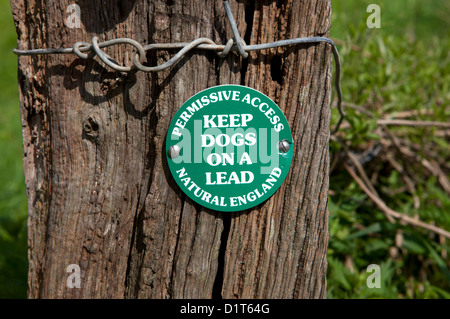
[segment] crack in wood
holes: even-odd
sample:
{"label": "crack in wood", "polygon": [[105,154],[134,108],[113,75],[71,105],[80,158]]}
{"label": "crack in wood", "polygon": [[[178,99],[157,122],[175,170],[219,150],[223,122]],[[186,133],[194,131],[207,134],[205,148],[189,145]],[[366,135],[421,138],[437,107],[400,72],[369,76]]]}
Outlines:
{"label": "crack in wood", "polygon": [[232,215],[232,213],[222,213],[223,228],[220,241],[221,241],[219,250],[217,271],[216,276],[213,287],[212,296],[213,299],[223,299],[222,292],[224,278],[225,258],[228,241],[230,230]]}
{"label": "crack in wood", "polygon": [[[254,17],[255,5],[254,1],[250,1],[245,4],[245,18],[246,28],[245,33],[243,37],[244,41],[249,45],[251,40],[251,35],[253,27],[253,21]],[[245,80],[249,62],[250,56],[249,54],[249,57],[245,59],[242,59],[241,76],[241,85],[245,85]]]}

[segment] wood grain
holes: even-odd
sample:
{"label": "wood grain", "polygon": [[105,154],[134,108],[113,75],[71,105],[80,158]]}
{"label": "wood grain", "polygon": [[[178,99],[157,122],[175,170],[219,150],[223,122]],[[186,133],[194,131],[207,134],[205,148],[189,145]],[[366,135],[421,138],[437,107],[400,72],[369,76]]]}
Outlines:
{"label": "wood grain", "polygon": [[[124,76],[105,67],[96,60],[81,60],[73,55],[20,57],[18,74],[20,91],[24,149],[24,167],[28,198],[29,224],[29,298],[324,298],[326,291],[326,251],[328,239],[327,209],[330,82],[331,78],[330,49],[324,44],[252,53],[247,62],[234,53],[222,60],[213,52],[194,51],[172,69],[153,74],[133,73]],[[182,193],[170,175],[163,150],[165,137],[171,119],[183,102],[200,90],[219,84],[243,84],[261,91],[273,99],[286,114],[294,136],[296,151],[290,173],[280,190],[268,201],[251,211],[232,213],[220,213],[201,208]],[[151,43],[189,41],[202,36],[211,38],[217,43],[225,43],[232,35],[221,1],[210,0],[138,1],[120,1],[80,0],[76,2],[81,8],[81,28],[68,28],[65,24],[67,6],[73,1],[16,0],[11,2],[18,38],[18,47],[22,49],[71,47],[77,41],[89,41],[95,35],[102,40],[128,36],[144,44]],[[303,36],[327,36],[330,26],[330,0],[245,1],[237,0],[230,3],[241,33],[250,44]],[[74,263],[81,267],[81,288],[68,288],[66,267]],[[132,48],[123,45],[105,49],[119,63],[130,63]],[[174,52],[159,51],[147,53],[147,60],[151,66],[166,61]]]}

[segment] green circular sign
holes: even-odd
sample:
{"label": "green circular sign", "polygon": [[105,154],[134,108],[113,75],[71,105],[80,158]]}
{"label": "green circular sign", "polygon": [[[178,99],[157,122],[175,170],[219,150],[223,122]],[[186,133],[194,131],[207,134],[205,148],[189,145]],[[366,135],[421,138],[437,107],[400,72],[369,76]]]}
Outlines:
{"label": "green circular sign", "polygon": [[239,211],[249,209],[263,202],[273,195],[283,182],[290,168],[293,154],[293,140],[289,125],[283,113],[271,99],[259,91],[239,85],[223,85],[209,88],[196,94],[183,104],[172,120],[166,137],[166,149],[169,168],[176,182],[186,195],[204,207],[219,211]]}

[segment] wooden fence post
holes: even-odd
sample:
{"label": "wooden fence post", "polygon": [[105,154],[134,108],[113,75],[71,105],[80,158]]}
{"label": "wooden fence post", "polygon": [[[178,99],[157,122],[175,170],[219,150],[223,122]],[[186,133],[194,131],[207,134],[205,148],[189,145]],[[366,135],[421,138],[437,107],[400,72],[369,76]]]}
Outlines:
{"label": "wooden fence post", "polygon": [[[24,166],[28,197],[29,271],[29,298],[326,298],[326,255],[328,240],[327,192],[328,188],[331,61],[330,48],[325,43],[254,52],[245,61],[234,53],[221,60],[214,52],[193,51],[173,68],[156,73],[133,72],[123,75],[104,66],[95,59],[81,60],[74,55],[24,56],[19,58],[19,79],[24,150]],[[218,84],[242,84],[263,92],[277,103],[288,119],[294,137],[295,151],[290,173],[281,188],[264,204],[248,212],[222,213],[204,209],[186,197],[180,190],[171,176],[165,159],[164,142],[170,120],[184,101],[201,90]],[[69,17],[74,12],[66,10],[74,1],[13,0],[11,4],[18,37],[18,49],[71,47],[77,41],[89,41],[97,35],[102,41],[126,36],[144,44],[155,43],[187,42],[203,36],[224,44],[233,36],[221,0],[124,1],[78,0],[79,17]],[[329,36],[331,5],[329,0],[259,0],[255,1],[231,0],[230,4],[241,34],[249,45],[303,36]],[[129,62],[133,47],[121,45],[105,49],[120,64]],[[150,65],[160,64],[169,58],[174,52],[152,51],[146,55]],[[69,265],[79,265],[81,288],[68,286],[72,269]],[[80,23],[68,23],[69,18],[80,18]]]}

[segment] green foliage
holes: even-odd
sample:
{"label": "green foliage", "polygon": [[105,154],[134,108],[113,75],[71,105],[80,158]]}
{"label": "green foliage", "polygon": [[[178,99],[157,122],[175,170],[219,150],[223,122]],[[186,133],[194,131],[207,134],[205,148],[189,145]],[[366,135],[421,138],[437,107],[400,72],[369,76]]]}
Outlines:
{"label": "green foliage", "polygon": [[[338,44],[343,64],[343,74],[342,83],[345,102],[359,106],[361,110],[346,108],[348,125],[342,129],[341,137],[354,153],[362,152],[380,142],[376,121],[381,118],[394,117],[398,112],[407,111],[423,112],[413,119],[418,120],[449,122],[450,82],[450,39],[448,35],[448,16],[450,12],[450,3],[443,1],[379,1],[382,11],[382,29],[368,29],[366,25],[366,7],[374,1],[333,1],[332,36]],[[330,240],[328,256],[328,298],[450,298],[450,261],[446,254],[450,244],[441,241],[436,235],[422,229],[390,222],[343,169],[335,169],[330,176],[330,189],[335,192],[329,197],[330,225]],[[422,221],[431,222],[450,231],[450,199],[435,177],[407,162],[403,162],[404,169],[415,176],[417,183],[416,192],[394,191],[406,186],[401,174],[375,157],[367,169],[379,173],[375,187],[388,206],[397,211],[412,216],[417,215]],[[448,137],[435,136],[436,128],[399,127],[392,130],[415,145],[422,147],[414,152],[421,158],[426,158],[426,152],[433,151],[445,164],[450,162],[450,150]],[[370,274],[365,271],[370,264],[378,264],[381,268],[381,288],[367,288],[366,280]],[[330,148],[332,156],[338,154],[342,148],[340,143],[331,140]],[[337,123],[338,111],[332,110],[332,123]],[[415,208],[413,196],[419,199],[421,204],[419,208]],[[373,117],[368,116],[365,111],[369,111]],[[399,236],[402,242],[395,242]]]}
{"label": "green foliage", "polygon": [[17,58],[11,51],[16,45],[16,38],[9,1],[0,0],[0,29],[2,33],[0,40],[0,90],[1,96],[0,115],[0,298],[25,298],[27,289],[27,236],[26,232],[27,204],[22,163],[22,141],[17,79]]}

